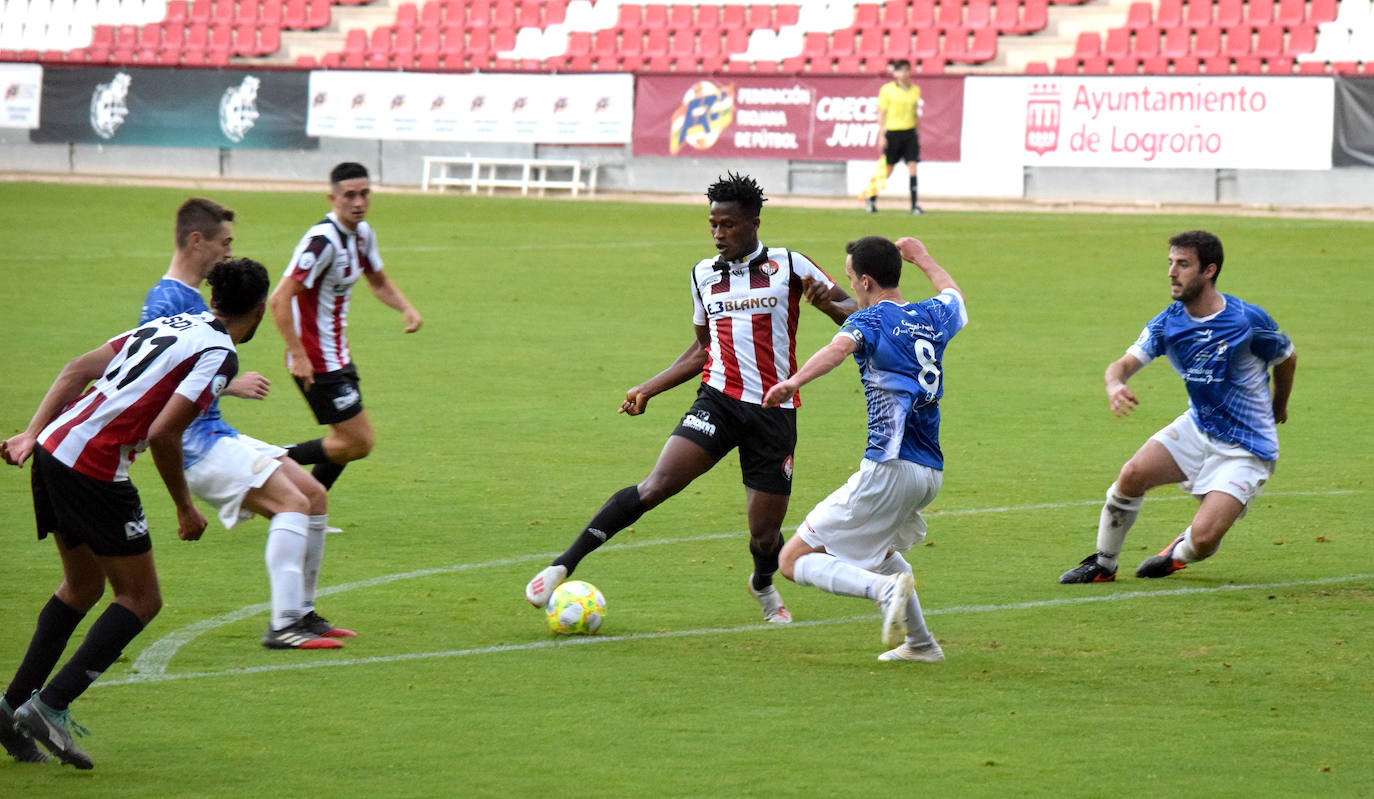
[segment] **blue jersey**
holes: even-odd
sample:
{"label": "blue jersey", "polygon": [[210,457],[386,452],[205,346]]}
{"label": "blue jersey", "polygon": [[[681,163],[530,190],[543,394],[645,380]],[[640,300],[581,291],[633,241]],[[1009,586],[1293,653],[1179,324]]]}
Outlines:
{"label": "blue jersey", "polygon": [[949,288],[933,298],[903,305],[888,300],[856,312],[845,321],[838,335],[847,335],[859,345],[853,356],[858,364],[868,406],[868,442],[864,457],[879,462],[901,459],[942,470],[943,458],[939,443],[940,401],[944,386],[942,356],[948,341],[968,322],[962,295]]}
{"label": "blue jersey", "polygon": [[1143,364],[1164,354],[1185,381],[1191,415],[1198,428],[1219,440],[1242,447],[1265,462],[1278,459],[1278,440],[1268,382],[1268,368],[1287,359],[1294,351],[1290,340],[1263,309],[1229,295],[1222,295],[1226,306],[1216,314],[1198,320],[1189,315],[1181,302],[1174,302],[1147,324],[1135,343],[1126,351]]}
{"label": "blue jersey", "polygon": [[[148,291],[139,318],[140,325],[153,319],[181,314],[190,314],[204,312],[209,310],[199,291],[177,280],[164,277]],[[237,431],[222,420],[217,397],[203,413],[189,425],[183,436],[183,453],[184,467],[189,467],[203,457],[221,436],[237,436]]]}

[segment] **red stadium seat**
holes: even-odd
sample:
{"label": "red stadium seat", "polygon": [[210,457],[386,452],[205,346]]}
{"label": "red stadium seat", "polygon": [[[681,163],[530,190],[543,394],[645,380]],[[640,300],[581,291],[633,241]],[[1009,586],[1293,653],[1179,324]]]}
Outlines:
{"label": "red stadium seat", "polygon": [[746,51],[748,46],[748,31],[739,28],[727,30],[722,55],[729,56],[738,53],[742,53]]}
{"label": "red stadium seat", "polygon": [[716,5],[700,5],[696,7],[696,14],[695,25],[699,31],[704,31],[711,30],[719,32],[721,15],[721,7]]}
{"label": "red stadium seat", "polygon": [[1330,67],[1332,72],[1343,74],[1353,74],[1359,72],[1359,62],[1353,61],[1338,61],[1330,63]]}
{"label": "red stadium seat", "polygon": [[443,5],[441,0],[428,0],[420,9],[419,17],[417,28],[422,29],[431,28],[437,31],[441,27],[443,20]]}
{"label": "red stadium seat", "polygon": [[1182,7],[1182,0],[1161,0],[1160,4],[1156,11],[1155,18],[1155,25],[1164,30],[1180,26],[1183,20]]}
{"label": "red stadium seat", "polygon": [[1139,30],[1134,33],[1131,50],[1132,54],[1142,58],[1156,57],[1159,53],[1161,34],[1160,30],[1156,28],[1147,28]]}
{"label": "red stadium seat", "polygon": [[1132,2],[1129,8],[1125,27],[1131,30],[1137,30],[1152,26],[1153,6],[1148,2]]}
{"label": "red stadium seat", "polygon": [[130,25],[121,25],[115,32],[115,37],[113,46],[116,49],[133,51],[138,45],[138,27]]}
{"label": "red stadium seat", "polygon": [[1245,21],[1257,26],[1269,24],[1274,20],[1274,0],[1247,0]]}
{"label": "red stadium seat", "polygon": [[971,30],[977,30],[989,27],[991,23],[991,0],[970,0],[965,9],[964,26]]}
{"label": "red stadium seat", "polygon": [[256,54],[260,56],[272,55],[278,52],[281,48],[280,29],[275,27],[265,27],[259,29],[258,36],[258,45]]}
{"label": "red stadium seat", "polygon": [[[237,11],[234,17],[235,22],[240,23],[256,23],[261,15],[262,5],[262,0],[239,0]],[[273,5],[279,5],[279,3],[273,3]]]}
{"label": "red stadium seat", "polygon": [[1232,61],[1229,57],[1221,56],[1214,56],[1203,60],[1203,71],[1207,74],[1229,74],[1231,70]]}
{"label": "red stadium seat", "polygon": [[418,8],[414,2],[405,2],[400,4],[397,8],[395,27],[400,28],[406,27],[411,28],[418,27],[419,17]]}
{"label": "red stadium seat", "polygon": [[1311,0],[1306,20],[1313,24],[1334,21],[1338,15],[1339,5],[1339,0]]}
{"label": "red stadium seat", "polygon": [[1279,0],[1277,12],[1275,18],[1276,23],[1291,27],[1303,23],[1306,18],[1306,8],[1304,0]]}
{"label": "red stadium seat", "polygon": [[156,50],[160,48],[162,33],[162,25],[146,25],[139,29],[137,41],[139,50]]}
{"label": "red stadium seat", "polygon": [[721,26],[727,30],[732,31],[742,29],[745,23],[745,9],[743,5],[735,4],[728,4],[723,7],[721,11]]}
{"label": "red stadium seat", "polygon": [[[667,29],[662,27],[648,29],[641,54],[648,58],[667,56],[669,44],[669,35]],[[666,63],[663,68],[666,69]]]}
{"label": "red stadium seat", "polygon": [[994,0],[992,16],[992,25],[1001,31],[1009,33],[1017,32],[1020,24],[1020,11],[1021,5],[1019,0]]}
{"label": "red stadium seat", "polygon": [[309,0],[307,14],[307,27],[311,29],[317,29],[327,27],[330,23],[330,2],[327,0]]}
{"label": "red stadium seat", "polygon": [[465,21],[468,28],[486,30],[492,26],[492,5],[491,0],[471,0],[466,7]]}
{"label": "red stadium seat", "polygon": [[386,54],[391,52],[392,48],[392,41],[393,27],[384,25],[373,29],[369,38],[368,52]]}
{"label": "red stadium seat", "polygon": [[809,58],[817,58],[827,54],[829,47],[829,38],[827,34],[823,32],[809,32],[804,34],[803,42],[802,55]]}
{"label": "red stadium seat", "polygon": [[1298,69],[1298,74],[1313,75],[1327,74],[1327,64],[1323,61],[1307,61],[1299,64]]}
{"label": "red stadium seat", "polygon": [[233,28],[232,54],[238,56],[252,57],[258,55],[257,26],[252,22],[241,22]]}
{"label": "red stadium seat", "polygon": [[864,72],[864,63],[862,59],[856,56],[838,57],[835,62],[835,72],[842,74],[859,74]]}
{"label": "red stadium seat", "polygon": [[1287,43],[1284,54],[1290,56],[1312,53],[1316,49],[1315,25],[1298,25],[1290,29]]}
{"label": "red stadium seat", "polygon": [[1053,72],[1056,74],[1077,74],[1080,63],[1079,59],[1071,56],[1066,58],[1055,58]]}
{"label": "red stadium seat", "polygon": [[935,22],[937,26],[946,30],[951,30],[961,28],[963,24],[963,5],[962,0],[941,0],[938,9]]}
{"label": "red stadium seat", "polygon": [[1101,48],[1100,35],[1096,32],[1081,32],[1078,35],[1074,52],[1075,57],[1081,59],[1096,56],[1101,53]]}
{"label": "red stadium seat", "polygon": [[939,31],[933,28],[924,28],[917,31],[912,47],[911,54],[913,58],[922,59],[934,57],[940,53]]}
{"label": "red stadium seat", "polygon": [[838,30],[832,34],[830,46],[828,51],[831,56],[838,58],[848,57],[854,55],[855,30],[851,29]]}
{"label": "red stadium seat", "polygon": [[1034,33],[1045,29],[1048,23],[1048,0],[1026,0],[1023,4],[1021,22],[1018,33]]}
{"label": "red stadium seat", "polygon": [[887,0],[883,4],[879,22],[884,27],[890,30],[896,28],[906,28],[909,4],[908,0]]}
{"label": "red stadium seat", "polygon": [[1200,71],[1201,63],[1200,59],[1194,56],[1184,56],[1170,60],[1173,74],[1196,74]]}
{"label": "red stadium seat", "polygon": [[1031,61],[1026,64],[1025,74],[1049,74],[1049,67],[1045,62],[1039,61]]}
{"label": "red stadium seat", "polygon": [[215,0],[212,6],[209,22],[213,25],[224,26],[232,26],[236,21],[237,5],[235,0]]}
{"label": "red stadium seat", "polygon": [[695,6],[684,3],[676,3],[668,6],[668,26],[676,31],[696,28],[695,15]]}
{"label": "red stadium seat", "polygon": [[904,59],[911,60],[912,34],[909,30],[893,31],[889,34],[884,56],[889,60]]}
{"label": "red stadium seat", "polygon": [[856,41],[855,54],[865,58],[880,58],[884,53],[884,37],[882,28],[869,28],[867,29],[860,29]]}
{"label": "red stadium seat", "polygon": [[1283,41],[1284,31],[1282,27],[1277,25],[1269,25],[1259,29],[1257,39],[1252,50],[1252,54],[1265,59],[1278,58],[1283,52]]}
{"label": "red stadium seat", "polygon": [[319,65],[316,59],[313,55],[297,55],[293,64],[298,68],[305,69],[316,69]]}
{"label": "red stadium seat", "polygon": [[678,30],[674,32],[668,48],[668,54],[675,59],[685,62],[694,59],[697,52],[695,30],[688,28]]}
{"label": "red stadium seat", "polygon": [[[437,25],[432,27],[421,27],[418,32],[418,37],[416,49],[416,54],[421,57],[432,54],[436,55],[441,52],[441,30]],[[587,34],[581,34],[584,38]]]}
{"label": "red stadium seat", "polygon": [[912,0],[908,15],[908,27],[912,30],[921,30],[935,26],[935,0]]}
{"label": "red stadium seat", "polygon": [[1219,55],[1221,47],[1221,28],[1210,26],[1198,29],[1195,33],[1191,54],[1204,59]]}
{"label": "red stadium seat", "polygon": [[1247,25],[1237,25],[1226,29],[1224,41],[1219,54],[1234,59],[1250,55],[1252,44],[1252,28]]}
{"label": "red stadium seat", "polygon": [[282,18],[283,27],[290,30],[302,30],[306,28],[308,23],[308,12],[306,0],[287,0],[284,6]]}
{"label": "red stadium seat", "polygon": [[800,17],[800,7],[797,5],[777,5],[774,11],[774,27],[779,28],[796,25]]}
{"label": "red stadium seat", "polygon": [[861,31],[878,27],[879,23],[880,9],[878,5],[873,2],[860,2],[854,6],[854,27]]}
{"label": "red stadium seat", "polygon": [[772,28],[773,24],[772,18],[773,14],[773,6],[763,3],[754,3],[749,6],[746,21],[747,26],[750,30]]}
{"label": "red stadium seat", "polygon": [[1261,74],[1263,66],[1263,60],[1255,56],[1246,56],[1233,59],[1233,63],[1234,69],[1237,74]]}
{"label": "red stadium seat", "polygon": [[1185,27],[1176,27],[1165,30],[1164,40],[1159,54],[1166,58],[1178,58],[1188,55],[1191,51],[1191,30]]}
{"label": "red stadium seat", "polygon": [[348,30],[346,34],[343,53],[365,53],[368,43],[367,38],[367,34],[363,29],[354,28]]}
{"label": "red stadium seat", "polygon": [[1112,74],[1123,75],[1134,75],[1139,71],[1141,63],[1141,59],[1134,54],[1110,59]]}
{"label": "red stadium seat", "polygon": [[643,53],[644,43],[644,29],[635,28],[621,30],[616,53],[621,56],[639,56]]}
{"label": "red stadium seat", "polygon": [[515,0],[496,0],[492,5],[491,26],[498,29],[515,27],[516,9]]}
{"label": "red stadium seat", "polygon": [[1213,6],[1212,0],[1188,0],[1184,11],[1183,22],[1187,27],[1197,28],[1211,25]]}
{"label": "red stadium seat", "polygon": [[1102,56],[1096,56],[1094,57],[1082,59],[1081,66],[1082,74],[1095,75],[1104,75],[1109,74],[1109,58]]}
{"label": "red stadium seat", "polygon": [[210,20],[212,8],[211,0],[192,0],[187,12],[187,20],[188,24],[208,24]]}
{"label": "red stadium seat", "polygon": [[667,23],[667,6],[660,3],[645,4],[643,8],[642,26],[647,30],[666,27]]}
{"label": "red stadium seat", "polygon": [[1223,27],[1230,27],[1240,24],[1244,18],[1244,7],[1243,0],[1218,0],[1215,12],[1214,24]]}
{"label": "red stadium seat", "polygon": [[1295,63],[1293,58],[1284,56],[1265,60],[1265,66],[1267,74],[1272,74],[1287,75],[1293,73]]}
{"label": "red stadium seat", "polygon": [[996,56],[997,46],[997,31],[989,27],[973,30],[972,37],[968,53],[969,61],[973,63],[982,63],[993,60]]}
{"label": "red stadium seat", "polygon": [[1141,62],[1141,66],[1143,74],[1158,75],[1164,75],[1169,73],[1169,59],[1161,56],[1143,58]]}
{"label": "red stadium seat", "polygon": [[1111,58],[1124,57],[1130,53],[1131,30],[1123,27],[1108,31],[1102,49],[1102,55]]}
{"label": "red stadium seat", "polygon": [[188,8],[187,5],[187,0],[168,0],[166,13],[161,22],[168,25],[185,25],[187,21]]}

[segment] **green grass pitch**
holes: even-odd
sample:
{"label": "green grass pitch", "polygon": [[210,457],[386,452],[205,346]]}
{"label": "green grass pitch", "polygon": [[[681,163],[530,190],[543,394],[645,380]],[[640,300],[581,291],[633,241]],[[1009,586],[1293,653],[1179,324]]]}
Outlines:
{"label": "green grass pitch", "polygon": [[[147,455],[134,468],[152,527],[166,608],[74,709],[95,771],[0,762],[0,794],[9,797],[280,797],[1176,796],[1369,796],[1374,722],[1370,476],[1372,472],[1369,224],[1202,216],[934,213],[923,216],[766,207],[761,238],[805,252],[842,280],[843,243],[864,234],[919,235],[964,288],[972,321],[946,353],[945,487],[931,510],[929,544],[910,553],[921,597],[949,659],[944,664],[879,664],[879,618],[870,604],[781,583],[798,625],[766,629],[749,595],[743,492],[733,457],[593,555],[576,574],[603,589],[610,606],[602,635],[554,642],[521,594],[525,581],[565,546],[608,495],[644,476],[694,390],[685,386],[654,400],[643,418],[616,415],[624,390],[664,368],[691,340],[687,268],[712,251],[704,206],[382,194],[371,213],[389,273],[425,316],[423,331],[403,336],[400,317],[358,286],[349,329],[378,446],[335,486],[321,612],[361,634],[338,652],[268,652],[257,644],[266,623],[263,520],[228,534],[215,523],[197,544],[175,540],[173,511]],[[1120,421],[1108,412],[1100,374],[1167,301],[1166,237],[1192,226],[1214,230],[1228,248],[1219,288],[1264,306],[1294,339],[1300,362],[1276,477],[1215,558],[1162,581],[1134,580],[1133,567],[1185,527],[1193,504],[1171,487],[1152,493],[1123,552],[1122,578],[1108,586],[1059,586],[1055,578],[1092,549],[1100,499],[1124,459],[1187,404],[1179,378],[1162,362],[1134,378],[1141,408]],[[188,190],[10,184],[0,187],[0,435],[17,433],[64,362],[134,323],[143,297],[172,254],[172,213]],[[0,678],[7,681],[61,572],[51,544],[33,540],[27,471],[0,470]],[[858,465],[866,420],[852,363],[805,389],[789,529]],[[234,251],[264,261],[276,279],[301,233],[328,210],[320,193],[205,192],[239,212]],[[239,351],[242,365],[275,381],[266,401],[223,400],[225,417],[249,434],[285,445],[321,434],[283,369],[281,341],[269,324]],[[835,326],[812,308],[801,321],[799,361],[830,339]],[[914,269],[903,283],[908,299],[930,294]]]}

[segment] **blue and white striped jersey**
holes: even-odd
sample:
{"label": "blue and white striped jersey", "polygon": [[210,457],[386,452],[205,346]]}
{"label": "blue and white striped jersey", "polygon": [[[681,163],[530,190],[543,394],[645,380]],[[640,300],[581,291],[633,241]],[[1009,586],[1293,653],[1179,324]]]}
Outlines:
{"label": "blue and white striped jersey", "polygon": [[1164,354],[1185,382],[1191,415],[1198,428],[1219,440],[1242,447],[1264,461],[1277,460],[1279,447],[1269,388],[1268,368],[1289,358],[1294,346],[1265,310],[1229,295],[1222,295],[1226,306],[1216,314],[1198,320],[1189,315],[1181,302],[1174,302],[1147,324],[1136,341],[1126,351],[1144,365]]}

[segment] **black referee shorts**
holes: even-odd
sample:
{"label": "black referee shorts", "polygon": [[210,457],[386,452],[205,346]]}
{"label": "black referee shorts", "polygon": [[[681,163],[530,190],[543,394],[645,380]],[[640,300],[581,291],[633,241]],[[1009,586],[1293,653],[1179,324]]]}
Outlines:
{"label": "black referee shorts", "polygon": [[885,131],[885,142],[884,157],[889,166],[894,165],[903,160],[910,164],[914,164],[920,161],[920,144],[918,131],[914,129],[897,131]]}
{"label": "black referee shorts", "polygon": [[795,409],[767,408],[733,399],[703,382],[699,389],[697,399],[671,434],[693,441],[718,458],[737,447],[744,486],[770,494],[791,495],[793,460],[797,436]]}

